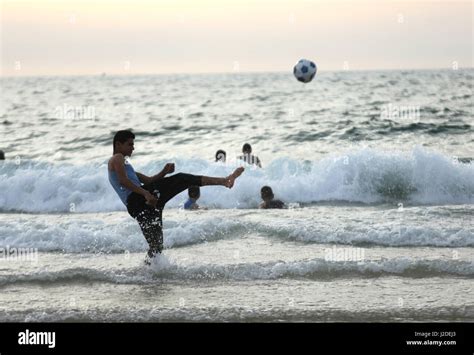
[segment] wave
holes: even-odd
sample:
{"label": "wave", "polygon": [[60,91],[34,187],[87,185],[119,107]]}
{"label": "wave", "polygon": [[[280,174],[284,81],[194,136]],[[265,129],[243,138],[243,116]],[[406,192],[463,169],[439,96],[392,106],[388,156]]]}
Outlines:
{"label": "wave", "polygon": [[[341,201],[366,203],[403,202],[414,204],[474,204],[474,163],[462,164],[452,158],[417,146],[410,152],[387,152],[367,148],[341,155],[332,155],[318,161],[300,161],[289,158],[274,159],[265,169],[248,168],[231,191],[220,187],[205,187],[201,195],[201,204],[214,208],[256,208],[260,202],[259,193],[261,186],[271,185],[278,197],[289,203],[311,203],[325,201]],[[13,211],[38,213],[103,212],[126,210],[108,183],[106,162],[94,162],[77,165],[31,161],[22,162],[18,165],[13,161],[5,161],[0,164],[0,191],[0,212]],[[198,159],[175,159],[177,171],[204,175],[223,176],[230,173],[236,164],[223,165]],[[137,170],[147,174],[152,174],[161,169],[165,160],[134,166]],[[179,207],[186,198],[184,191],[180,196],[170,201],[167,207]]]}
{"label": "wave", "polygon": [[[90,253],[102,253],[111,254],[129,252],[143,252],[149,248],[137,223],[130,216],[120,216],[110,221],[105,218],[81,218],[65,221],[61,219],[50,220],[38,218],[30,219],[22,217],[9,221],[2,221],[0,228],[0,247],[4,248],[31,249],[36,249],[41,252]],[[166,249],[205,242],[209,242],[234,236],[240,236],[246,232],[246,226],[242,223],[213,218],[202,220],[193,219],[192,224],[184,216],[179,222],[165,218],[164,225],[165,234],[164,245]]]}
{"label": "wave", "polygon": [[444,123],[444,124],[426,123],[418,122],[405,125],[394,125],[396,126],[389,125],[387,128],[375,130],[377,134],[386,135],[390,135],[394,133],[401,132],[414,132],[421,131],[418,133],[422,134],[424,133],[434,135],[442,133],[443,134],[465,134],[469,132],[472,127],[468,124],[462,124]]}
{"label": "wave", "polygon": [[407,225],[403,226],[369,226],[355,230],[350,226],[339,226],[335,228],[331,226],[307,225],[293,226],[271,226],[255,226],[254,230],[267,234],[288,240],[292,240],[306,243],[329,244],[339,244],[355,246],[370,246],[403,247],[415,246],[420,247],[426,246],[441,247],[474,247],[474,231],[462,228],[454,229],[437,229],[429,227],[411,226]]}
{"label": "wave", "polygon": [[[177,218],[167,217],[164,221],[164,245],[166,249],[226,239],[236,238],[255,233],[273,239],[313,244],[337,244],[357,246],[412,247],[474,247],[474,230],[461,227],[455,228],[413,225],[407,223],[403,226],[393,225],[341,225],[336,227],[315,221],[311,218],[294,218],[264,219],[258,214],[247,216],[237,214],[225,219],[214,213],[205,212],[198,215],[194,214],[191,222],[189,214],[184,213]],[[143,252],[148,248],[137,223],[129,215],[122,214],[117,216],[83,217],[60,218],[56,216],[4,218],[0,226],[0,247],[4,248],[9,247],[29,249],[36,249],[40,252],[93,253],[111,254],[129,252]]]}
{"label": "wave", "polygon": [[226,280],[241,281],[286,279],[310,279],[314,280],[340,278],[359,276],[366,277],[373,277],[394,276],[411,278],[452,276],[465,277],[474,277],[474,262],[451,260],[422,260],[406,258],[399,258],[376,261],[352,261],[336,262],[319,259],[286,262],[278,261],[262,263],[247,263],[227,265],[210,264],[206,265],[183,265],[163,255],[148,266],[111,270],[86,268],[82,267],[70,268],[57,271],[41,271],[23,274],[10,274],[0,275],[0,286],[22,283],[35,283],[48,284],[55,283],[102,282],[117,284],[147,284],[155,282],[160,282],[164,279],[171,280]]}

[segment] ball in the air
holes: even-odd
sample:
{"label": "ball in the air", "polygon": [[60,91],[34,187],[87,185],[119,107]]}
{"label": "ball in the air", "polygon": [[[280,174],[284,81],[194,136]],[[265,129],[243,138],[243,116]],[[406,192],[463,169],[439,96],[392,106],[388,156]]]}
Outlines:
{"label": "ball in the air", "polygon": [[316,74],[317,70],[317,67],[315,63],[309,60],[305,59],[300,59],[295,65],[293,69],[293,73],[296,79],[304,83],[309,83],[313,79]]}

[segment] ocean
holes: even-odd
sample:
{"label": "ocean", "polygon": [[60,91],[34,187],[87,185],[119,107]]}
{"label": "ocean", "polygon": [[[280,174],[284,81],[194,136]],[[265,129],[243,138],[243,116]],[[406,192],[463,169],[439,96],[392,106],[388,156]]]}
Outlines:
{"label": "ocean", "polygon": [[[289,73],[230,73],[226,74],[39,77],[4,77],[0,79],[0,147],[7,159],[0,162],[0,321],[79,321],[148,322],[167,321],[254,322],[431,322],[474,321],[474,154],[473,69],[319,72],[311,84],[301,84]],[[207,210],[185,211],[186,191],[173,198],[164,209],[164,254],[148,267],[144,262],[147,245],[138,225],[128,214],[107,180],[107,162],[112,153],[112,136],[119,129],[132,129],[136,136],[132,163],[136,170],[151,176],[169,162],[175,162],[177,172],[224,177],[240,164],[237,158],[244,143],[250,143],[264,168],[249,166],[231,190],[219,186],[202,187],[198,203]],[[259,210],[261,186],[270,185],[277,197],[289,207],[282,210]],[[227,151],[227,161],[215,163],[214,154],[219,148]]]}

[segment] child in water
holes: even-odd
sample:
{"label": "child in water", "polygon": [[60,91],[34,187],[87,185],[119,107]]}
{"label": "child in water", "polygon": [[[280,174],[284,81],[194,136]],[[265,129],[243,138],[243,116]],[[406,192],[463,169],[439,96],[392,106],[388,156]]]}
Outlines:
{"label": "child in water", "polygon": [[199,186],[192,186],[188,188],[188,193],[189,199],[185,202],[184,207],[185,210],[195,210],[200,208],[197,202],[200,196],[200,190]]}
{"label": "child in water", "polygon": [[265,186],[261,188],[261,197],[263,201],[260,205],[261,210],[262,209],[280,209],[285,208],[285,204],[280,200],[274,199],[274,195],[272,190],[270,186]]}

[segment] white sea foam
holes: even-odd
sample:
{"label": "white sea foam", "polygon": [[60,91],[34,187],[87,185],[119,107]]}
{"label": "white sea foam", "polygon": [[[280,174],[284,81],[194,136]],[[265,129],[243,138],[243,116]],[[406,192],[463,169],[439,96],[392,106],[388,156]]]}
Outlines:
{"label": "white sea foam", "polygon": [[[292,215],[286,215],[279,218],[265,218],[257,214],[249,216],[230,215],[224,219],[206,212],[198,216],[187,213],[166,217],[164,221],[164,247],[168,249],[176,247],[233,238],[240,238],[247,234],[258,234],[274,240],[326,244],[363,245],[396,246],[474,247],[474,232],[466,226],[453,227],[449,226],[427,226],[413,225],[406,222],[403,226],[381,223],[367,225],[362,223],[356,224],[341,224],[337,226],[310,218],[302,219],[291,219]],[[42,252],[92,253],[106,253],[141,252],[147,250],[147,244],[137,223],[125,213],[104,216],[98,215],[84,217],[81,215],[65,218],[44,215],[19,217],[13,214],[11,218],[2,218],[0,225],[0,247],[34,248]]]}
{"label": "white sea foam", "polygon": [[262,263],[248,263],[224,265],[212,264],[193,264],[185,265],[161,255],[159,261],[154,261],[152,265],[125,269],[95,269],[83,267],[69,268],[56,271],[42,270],[23,274],[13,273],[0,275],[0,286],[18,283],[92,282],[102,282],[122,284],[146,284],[165,279],[176,280],[232,280],[237,281],[260,280],[269,280],[287,278],[330,279],[336,277],[351,277],[358,276],[375,277],[386,276],[419,277],[452,276],[470,277],[474,276],[474,263],[467,261],[438,259],[430,260],[423,260],[408,258],[399,258],[358,262],[353,261],[337,262],[327,261],[323,259],[315,259],[286,262],[277,261]]}
{"label": "white sea foam", "polygon": [[[272,186],[279,198],[289,203],[295,202],[306,203],[337,200],[354,202],[375,203],[390,201],[406,201],[416,204],[457,204],[474,202],[474,164],[461,164],[446,156],[420,148],[416,148],[410,153],[384,152],[371,149],[365,149],[308,163],[285,158],[276,159],[264,169],[249,168],[230,191],[222,187],[203,187],[201,204],[218,208],[254,208],[258,206],[260,188],[264,185]],[[0,166],[0,191],[0,210],[43,213],[54,212],[97,212],[126,210],[108,183],[106,165],[102,163],[93,163],[81,165],[57,164],[29,161],[17,165],[13,162],[3,162]],[[177,159],[177,171],[198,174],[223,176],[228,174],[233,167],[200,160]],[[141,166],[135,166],[136,170],[150,174],[157,171],[162,164],[157,161]],[[168,203],[168,207],[178,207],[187,197],[183,193]]]}

